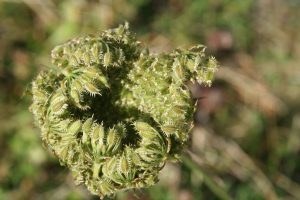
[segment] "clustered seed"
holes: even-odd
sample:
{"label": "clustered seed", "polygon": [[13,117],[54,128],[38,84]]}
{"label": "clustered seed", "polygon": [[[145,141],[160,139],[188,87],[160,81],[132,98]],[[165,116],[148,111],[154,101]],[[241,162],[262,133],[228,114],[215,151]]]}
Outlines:
{"label": "clustered seed", "polygon": [[197,82],[201,84],[210,85],[218,65],[214,57],[205,57],[205,47],[198,45],[187,50],[181,49],[176,49],[169,53],[151,54],[146,48],[142,48],[140,44],[128,30],[128,23],[96,35],[92,35],[71,40],[54,48],[51,55],[54,66],[41,72],[32,83],[32,90],[33,102],[30,109],[34,115],[37,126],[40,127],[43,142],[59,159],[61,164],[66,166],[71,170],[77,184],[84,183],[91,192],[102,197],[113,194],[117,191],[151,186],[158,181],[158,175],[167,160],[178,160],[183,149],[188,139],[188,135],[193,125],[193,114],[195,107],[195,101],[192,97],[187,86],[188,81]]}

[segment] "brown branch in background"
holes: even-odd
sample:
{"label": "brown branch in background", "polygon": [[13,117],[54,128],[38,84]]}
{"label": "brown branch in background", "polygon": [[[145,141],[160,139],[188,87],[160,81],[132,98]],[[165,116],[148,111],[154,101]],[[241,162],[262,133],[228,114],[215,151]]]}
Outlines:
{"label": "brown branch in background", "polygon": [[217,78],[225,81],[231,85],[236,92],[240,95],[244,102],[258,108],[260,110],[267,115],[272,115],[280,113],[284,111],[286,106],[284,104],[280,99],[270,92],[270,91],[265,85],[254,79],[250,78],[238,70],[227,67],[222,67],[216,74]]}
{"label": "brown branch in background", "polygon": [[297,183],[293,181],[286,176],[278,172],[275,175],[274,180],[274,184],[281,188],[291,195],[296,199],[300,199],[300,185]]}
{"label": "brown branch in background", "polygon": [[23,2],[35,12],[38,17],[45,25],[50,26],[58,22],[58,15],[55,9],[56,9],[55,6],[51,0],[22,0]]}
{"label": "brown branch in background", "polygon": [[[239,179],[243,181],[251,180],[254,184],[257,189],[261,192],[266,199],[271,200],[275,200],[279,199],[270,180],[266,176],[246,153],[233,141],[226,140],[210,131],[204,128],[196,128],[193,133],[192,138],[193,146],[192,144],[192,149],[195,154],[205,160],[203,162],[210,166],[208,167],[216,168],[220,171],[226,172],[232,174]],[[210,158],[214,157],[215,159]]]}

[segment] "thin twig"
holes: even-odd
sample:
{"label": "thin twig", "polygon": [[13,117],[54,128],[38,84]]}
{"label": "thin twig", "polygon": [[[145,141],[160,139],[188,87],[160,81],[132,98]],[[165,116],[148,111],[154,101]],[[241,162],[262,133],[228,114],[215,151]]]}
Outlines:
{"label": "thin twig", "polygon": [[183,164],[189,168],[199,177],[203,177],[204,182],[208,188],[210,188],[211,191],[222,200],[233,200],[233,198],[229,196],[229,194],[220,186],[217,183],[204,173],[203,172],[201,168],[194,162],[188,154],[185,154],[182,158]]}

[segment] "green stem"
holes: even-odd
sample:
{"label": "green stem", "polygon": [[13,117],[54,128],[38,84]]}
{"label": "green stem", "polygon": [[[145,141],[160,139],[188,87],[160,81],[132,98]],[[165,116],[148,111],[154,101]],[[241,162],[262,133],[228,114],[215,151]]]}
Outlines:
{"label": "green stem", "polygon": [[203,172],[199,165],[196,164],[191,158],[188,154],[184,154],[186,155],[183,155],[182,160],[183,164],[194,172],[199,178],[201,177],[208,188],[218,197],[222,200],[233,200],[233,198],[229,196],[227,192],[212,179],[206,174]]}

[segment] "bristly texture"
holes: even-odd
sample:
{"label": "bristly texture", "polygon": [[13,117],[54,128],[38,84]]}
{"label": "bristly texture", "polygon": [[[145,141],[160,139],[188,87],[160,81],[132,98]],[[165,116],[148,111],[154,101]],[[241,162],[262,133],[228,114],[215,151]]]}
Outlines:
{"label": "bristly texture", "polygon": [[56,47],[52,52],[52,60],[54,67],[40,73],[32,83],[33,102],[31,108],[37,124],[41,129],[43,142],[59,159],[62,164],[67,166],[72,172],[77,183],[84,183],[92,193],[102,197],[113,194],[117,191],[151,186],[158,181],[158,175],[167,160],[179,160],[181,152],[187,141],[189,132],[193,126],[192,122],[195,103],[186,85],[188,81],[197,81],[201,84],[210,85],[217,66],[216,60],[205,56],[203,46],[199,45],[188,50],[176,49],[170,53],[150,54],[147,49],[143,49],[138,42],[128,30],[129,25],[125,24],[97,35],[78,38]]}

